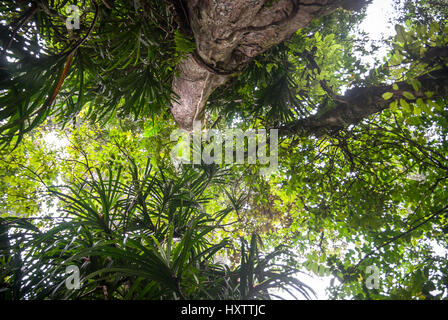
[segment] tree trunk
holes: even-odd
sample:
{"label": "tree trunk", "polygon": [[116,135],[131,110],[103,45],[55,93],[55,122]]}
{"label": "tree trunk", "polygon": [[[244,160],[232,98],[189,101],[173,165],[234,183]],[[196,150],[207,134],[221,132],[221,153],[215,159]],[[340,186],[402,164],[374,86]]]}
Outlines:
{"label": "tree trunk", "polygon": [[184,27],[191,32],[195,40],[196,46],[196,51],[186,56],[179,66],[179,75],[173,80],[173,90],[175,94],[172,111],[173,116],[181,128],[192,131],[194,121],[201,120],[208,97],[214,90],[228,81],[232,75],[240,72],[251,62],[253,58],[275,45],[287,39],[299,29],[305,27],[314,19],[330,13],[340,6],[346,9],[358,9],[371,0],[231,0],[224,1],[208,0],[175,0],[177,14],[182,15],[179,20],[185,23]]}

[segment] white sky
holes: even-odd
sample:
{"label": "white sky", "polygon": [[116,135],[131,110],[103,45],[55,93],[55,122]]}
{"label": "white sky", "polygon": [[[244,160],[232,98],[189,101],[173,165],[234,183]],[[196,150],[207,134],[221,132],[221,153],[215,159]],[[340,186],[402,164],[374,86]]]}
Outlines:
{"label": "white sky", "polygon": [[365,20],[361,23],[361,28],[368,33],[372,40],[381,40],[383,35],[388,36],[394,34],[394,26],[389,23],[389,18],[393,17],[394,10],[393,9],[393,0],[374,0],[372,4],[368,6],[367,12],[367,16]]}
{"label": "white sky", "polygon": [[368,64],[373,67],[375,63],[375,58],[381,61],[381,59],[387,55],[388,48],[381,45],[383,44],[381,40],[395,34],[394,24],[389,21],[394,18],[393,0],[374,0],[367,10],[367,15],[364,21],[360,25],[360,29],[368,34],[370,41],[369,47],[374,44],[380,47],[372,56],[360,56],[360,60]]}

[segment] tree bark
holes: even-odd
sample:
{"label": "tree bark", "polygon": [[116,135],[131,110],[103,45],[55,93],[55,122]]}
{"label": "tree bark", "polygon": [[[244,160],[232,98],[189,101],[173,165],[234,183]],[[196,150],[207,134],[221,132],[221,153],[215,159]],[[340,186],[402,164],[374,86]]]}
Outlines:
{"label": "tree bark", "polygon": [[[367,117],[387,109],[392,101],[403,99],[409,103],[413,103],[419,98],[427,100],[426,92],[432,92],[431,100],[448,96],[448,69],[444,68],[439,70],[431,72],[416,79],[422,84],[420,90],[416,93],[413,87],[406,82],[397,82],[399,90],[394,90],[391,85],[355,88],[350,91],[342,98],[346,102],[340,102],[334,107],[320,114],[307,118],[294,121],[278,129],[280,136],[297,135],[319,135],[332,130],[339,130],[350,125],[358,124],[362,120]],[[395,94],[391,99],[386,100],[381,96],[387,92],[391,92]],[[402,93],[407,91],[412,93],[416,99],[408,99]]]}
{"label": "tree bark", "polygon": [[177,13],[184,15],[180,20],[185,22],[184,27],[189,30],[195,39],[196,51],[186,56],[178,67],[179,74],[175,78],[172,85],[175,95],[172,110],[172,114],[181,128],[192,131],[194,121],[202,120],[203,111],[209,96],[214,90],[228,81],[233,74],[238,74],[251,62],[253,58],[275,45],[287,39],[299,29],[305,27],[314,19],[330,13],[340,6],[346,9],[358,9],[371,0],[231,0],[224,1],[210,0],[176,0]]}

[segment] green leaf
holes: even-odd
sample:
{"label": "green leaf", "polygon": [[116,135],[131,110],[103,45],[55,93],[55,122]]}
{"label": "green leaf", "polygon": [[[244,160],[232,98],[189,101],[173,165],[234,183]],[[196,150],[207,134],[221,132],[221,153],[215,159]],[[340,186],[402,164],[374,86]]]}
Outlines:
{"label": "green leaf", "polygon": [[430,24],[430,26],[429,30],[431,34],[435,34],[439,32],[440,27],[438,23],[434,21],[433,20]]}
{"label": "green leaf", "polygon": [[432,114],[433,114],[427,103],[426,103],[422,100],[424,99],[418,98],[416,101],[417,106],[422,109],[425,113]]}
{"label": "green leaf", "polygon": [[406,42],[406,32],[403,26],[397,24],[395,27],[395,29],[397,33],[397,41],[402,43]]}
{"label": "green leaf", "polygon": [[421,88],[421,82],[416,79],[410,79],[408,82],[411,84],[414,90],[414,91],[418,92]]}
{"label": "green leaf", "polygon": [[436,110],[441,111],[443,111],[443,107],[442,105],[431,100],[427,100],[427,102],[430,106]]}
{"label": "green leaf", "polygon": [[406,100],[402,99],[400,99],[400,106],[403,107],[404,111],[407,111],[405,112],[410,113],[411,111],[411,110],[410,106]]}
{"label": "green leaf", "polygon": [[176,46],[176,51],[180,53],[182,55],[187,54],[194,51],[196,47],[195,42],[190,38],[181,33],[180,31],[176,30],[174,34],[174,38]]}
{"label": "green leaf", "polygon": [[384,100],[388,100],[392,98],[394,94],[391,92],[385,92],[382,96]]}
{"label": "green leaf", "polygon": [[403,94],[404,97],[409,100],[414,100],[415,98],[415,96],[411,93],[407,91],[404,91]]}
{"label": "green leaf", "polygon": [[397,112],[398,107],[398,103],[396,100],[392,102],[391,101],[390,106],[389,104],[391,110],[395,112],[396,110]]}
{"label": "green leaf", "polygon": [[421,115],[422,111],[423,110],[418,107],[419,106],[414,105],[414,109],[413,112],[414,110],[414,115],[418,116]]}

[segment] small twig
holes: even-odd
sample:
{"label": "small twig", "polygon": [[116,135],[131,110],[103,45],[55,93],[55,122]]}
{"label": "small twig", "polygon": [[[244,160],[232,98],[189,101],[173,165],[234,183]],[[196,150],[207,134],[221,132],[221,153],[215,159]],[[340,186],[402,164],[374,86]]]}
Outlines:
{"label": "small twig", "polygon": [[214,129],[217,124],[218,124],[222,117],[222,115],[221,113],[212,125],[210,129]]}

